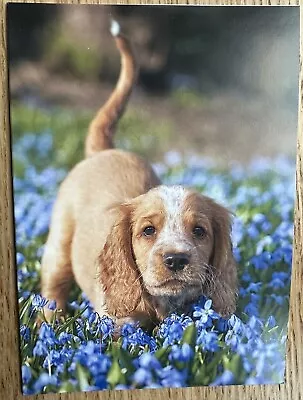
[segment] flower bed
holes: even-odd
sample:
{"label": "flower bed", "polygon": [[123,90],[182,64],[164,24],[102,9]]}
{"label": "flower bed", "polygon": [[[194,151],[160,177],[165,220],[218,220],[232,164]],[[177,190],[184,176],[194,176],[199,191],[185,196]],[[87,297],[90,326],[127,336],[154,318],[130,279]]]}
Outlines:
{"label": "flower bed", "polygon": [[[71,293],[70,312],[63,322],[50,324],[43,323],[39,331],[35,321],[46,301],[39,294],[40,260],[48,228],[51,210],[58,186],[65,175],[65,170],[50,167],[43,170],[43,165],[53,165],[52,136],[47,133],[39,135],[26,134],[14,144],[13,153],[20,172],[14,179],[16,239],[20,317],[20,327],[23,388],[25,394],[48,392],[83,390],[172,387],[204,385],[279,383],[284,380],[285,343],[287,331],[288,305],[292,255],[294,187],[295,166],[294,162],[281,158],[273,160],[257,160],[245,169],[235,163],[227,170],[221,170],[209,161],[193,157],[182,158],[173,152],[167,154],[163,164],[154,166],[164,183],[189,185],[206,194],[232,210],[235,214],[232,234],[235,256],[239,264],[239,276],[240,286],[237,313],[228,320],[224,320],[212,310],[211,300],[203,298],[193,306],[190,315],[170,315],[150,335],[137,326],[125,325],[118,341],[112,341],[113,323],[108,317],[99,317],[92,309],[85,296],[76,289]],[[46,303],[56,314],[55,303]]]}

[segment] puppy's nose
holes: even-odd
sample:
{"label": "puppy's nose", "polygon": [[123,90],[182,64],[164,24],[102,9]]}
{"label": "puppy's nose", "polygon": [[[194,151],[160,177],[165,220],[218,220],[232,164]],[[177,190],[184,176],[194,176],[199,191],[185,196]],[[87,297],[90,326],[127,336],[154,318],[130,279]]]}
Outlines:
{"label": "puppy's nose", "polygon": [[170,270],[175,271],[182,270],[185,266],[189,264],[189,257],[187,254],[183,253],[168,253],[163,256],[164,265],[165,264]]}

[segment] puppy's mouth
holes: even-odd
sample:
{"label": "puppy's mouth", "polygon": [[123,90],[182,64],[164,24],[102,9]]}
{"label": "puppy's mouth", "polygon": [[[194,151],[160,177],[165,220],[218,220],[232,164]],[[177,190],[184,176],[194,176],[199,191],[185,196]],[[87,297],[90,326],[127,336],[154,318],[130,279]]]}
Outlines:
{"label": "puppy's mouth", "polygon": [[198,289],[199,285],[195,283],[191,283],[178,279],[173,278],[175,279],[168,279],[164,281],[154,285],[146,285],[146,289],[153,295],[166,294],[179,294],[184,291],[189,290]]}
{"label": "puppy's mouth", "polygon": [[169,279],[156,285],[153,286],[159,288],[163,287],[167,287],[184,285],[185,283],[185,282],[178,279]]}

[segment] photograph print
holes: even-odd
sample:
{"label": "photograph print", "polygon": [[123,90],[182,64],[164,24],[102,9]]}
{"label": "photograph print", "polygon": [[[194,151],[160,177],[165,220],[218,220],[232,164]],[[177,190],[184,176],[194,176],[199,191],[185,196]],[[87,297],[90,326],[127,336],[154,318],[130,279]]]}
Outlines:
{"label": "photograph print", "polygon": [[292,261],[298,101],[299,47],[299,7],[110,6],[91,5],[8,4],[8,39],[16,265],[18,290],[22,394],[229,385],[276,384],[284,382],[286,348]]}

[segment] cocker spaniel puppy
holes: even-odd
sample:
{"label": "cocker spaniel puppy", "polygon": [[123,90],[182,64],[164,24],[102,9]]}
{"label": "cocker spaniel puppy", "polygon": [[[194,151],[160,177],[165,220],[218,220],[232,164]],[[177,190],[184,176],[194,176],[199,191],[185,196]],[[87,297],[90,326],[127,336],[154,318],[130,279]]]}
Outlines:
{"label": "cocker spaniel puppy", "polygon": [[[59,309],[65,310],[70,285],[75,280],[91,301],[99,315],[109,315],[119,324],[129,321],[139,321],[143,324],[161,320],[171,312],[186,312],[189,306],[203,294],[213,300],[214,309],[223,316],[229,316],[235,309],[235,301],[237,288],[236,265],[233,257],[230,236],[230,212],[209,198],[185,187],[162,185],[149,164],[137,155],[113,148],[113,136],[116,124],[124,109],[136,79],[137,71],[135,60],[130,43],[120,32],[118,24],[113,24],[112,32],[121,55],[121,70],[118,82],[111,96],[91,123],[86,141],[86,158],[72,170],[62,184],[54,207],[49,234],[42,261],[42,293],[45,297],[56,301]],[[45,308],[46,318],[51,319],[51,311]]]}

